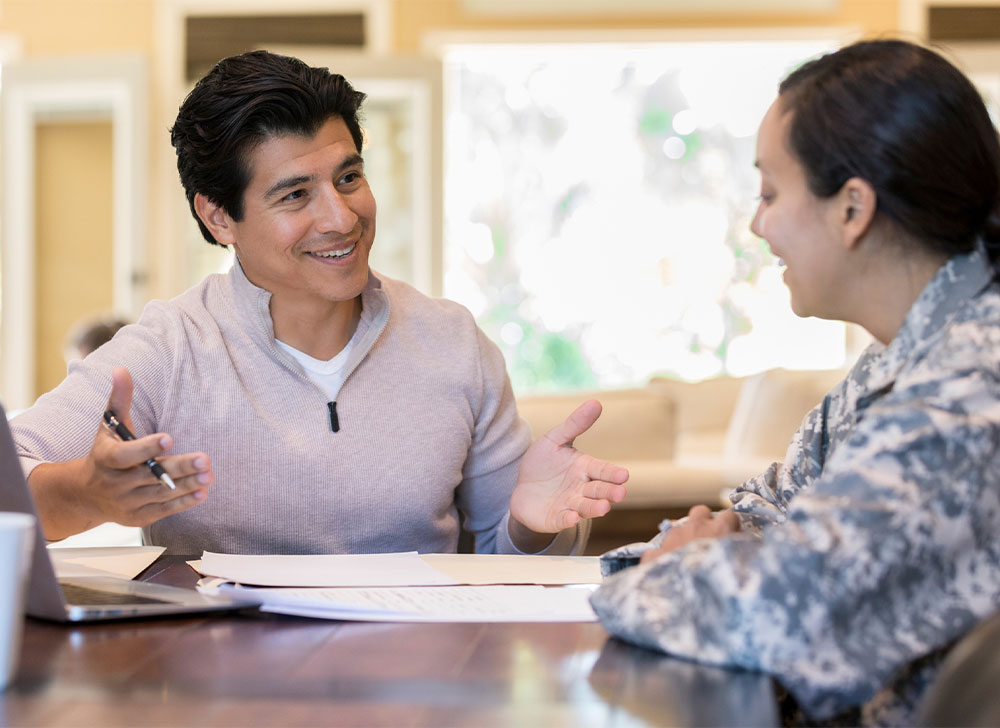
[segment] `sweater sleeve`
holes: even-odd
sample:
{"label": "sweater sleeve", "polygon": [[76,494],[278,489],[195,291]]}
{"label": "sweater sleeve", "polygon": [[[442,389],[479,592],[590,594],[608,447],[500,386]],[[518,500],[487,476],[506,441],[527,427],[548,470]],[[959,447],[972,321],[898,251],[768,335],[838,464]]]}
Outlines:
{"label": "sweater sleeve", "polygon": [[[60,462],[84,457],[90,450],[110,394],[112,369],[120,365],[130,370],[133,382],[131,417],[135,434],[139,437],[156,432],[163,401],[169,383],[170,353],[162,327],[140,323],[123,327],[113,339],[85,358],[71,363],[66,377],[56,388],[40,397],[33,406],[21,413],[10,422],[19,457],[27,471],[44,462]],[[155,304],[149,304],[143,318],[157,320],[160,316],[149,311]]]}
{"label": "sweater sleeve", "polygon": [[787,505],[787,518],[753,532],[695,541],[650,563],[626,569],[608,578],[592,598],[594,609],[611,632],[628,640],[699,661],[766,671],[778,677],[811,716],[823,719],[869,699],[904,666],[953,640],[994,609],[1000,594],[1000,547],[995,536],[1000,526],[1000,388],[994,378],[974,372],[900,388],[870,408],[844,443],[832,453],[819,480]]}
{"label": "sweater sleeve", "polygon": [[[481,385],[472,444],[463,471],[463,480],[457,492],[457,502],[464,515],[464,528],[474,534],[477,553],[522,554],[511,541],[508,530],[510,497],[516,485],[520,462],[531,441],[529,426],[518,415],[514,397],[502,354],[497,346],[476,326],[480,367]],[[559,533],[542,553],[549,554],[582,553],[589,530],[589,522],[582,523]]]}

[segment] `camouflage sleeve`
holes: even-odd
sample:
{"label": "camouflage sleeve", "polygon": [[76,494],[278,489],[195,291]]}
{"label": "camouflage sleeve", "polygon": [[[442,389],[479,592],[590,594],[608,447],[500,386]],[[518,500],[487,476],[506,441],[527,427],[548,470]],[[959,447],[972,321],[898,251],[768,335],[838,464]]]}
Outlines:
{"label": "camouflage sleeve", "polygon": [[848,377],[805,416],[802,423],[791,439],[783,463],[774,463],[763,473],[748,480],[731,493],[730,499],[745,531],[757,531],[766,525],[784,522],[790,501],[804,488],[815,482],[822,473],[830,443],[831,415],[845,405],[844,391],[855,386],[852,377]]}
{"label": "camouflage sleeve", "polygon": [[[802,489],[803,470],[776,470],[743,490],[786,512],[785,520],[766,526],[760,534],[740,533],[719,540],[698,540],[649,564],[628,568],[608,578],[592,597],[593,607],[610,632],[627,640],[705,662],[763,670],[776,676],[812,716],[823,718],[869,699],[900,667],[955,638],[995,607],[1000,595],[1000,461],[1000,389],[995,378],[973,371],[899,387],[873,404],[837,448],[820,460],[821,475],[810,488]],[[796,462],[809,463],[809,442],[799,441]],[[790,478],[795,497],[782,486],[782,477]]]}
{"label": "camouflage sleeve", "polygon": [[[758,534],[764,526],[785,521],[788,501],[803,487],[817,478],[821,472],[829,444],[829,420],[831,412],[841,410],[845,405],[842,390],[855,384],[848,384],[850,377],[826,396],[822,403],[807,414],[791,441],[786,454],[786,464],[774,463],[763,473],[748,480],[734,490],[730,495],[734,511],[739,515],[742,532]],[[658,533],[649,541],[624,545],[601,555],[602,573],[606,576],[637,564],[642,553],[647,550],[658,547],[671,527],[684,519],[677,521],[666,520],[660,524]]]}

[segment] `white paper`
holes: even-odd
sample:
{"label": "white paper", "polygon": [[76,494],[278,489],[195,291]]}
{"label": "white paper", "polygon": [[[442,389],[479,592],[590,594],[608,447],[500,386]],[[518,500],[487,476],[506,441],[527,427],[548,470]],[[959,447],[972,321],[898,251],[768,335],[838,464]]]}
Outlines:
{"label": "white paper", "polygon": [[334,587],[438,585],[458,583],[426,563],[415,552],[382,554],[338,555],[233,555],[221,554],[205,551],[202,556],[198,569],[200,573],[247,585],[282,587]]}
{"label": "white paper", "polygon": [[423,554],[418,556],[416,552],[360,555],[230,555],[205,552],[200,562],[189,562],[201,574],[248,585],[282,587],[400,586],[519,584],[563,585],[568,584],[598,584],[602,581],[599,557],[472,554]]}
{"label": "white paper", "polygon": [[69,578],[85,576],[113,576],[129,580],[135,577],[151,564],[166,549],[158,546],[119,546],[117,547],[72,547],[50,548],[48,550],[57,578]]}
{"label": "white paper", "polygon": [[421,554],[421,559],[460,584],[478,585],[497,584],[539,584],[543,585],[598,584],[602,581],[599,556],[506,555],[484,554],[450,554]]}
{"label": "white paper", "polygon": [[247,588],[215,582],[199,586],[199,590],[207,592],[219,591],[259,600],[263,611],[318,618],[358,621],[421,622],[596,622],[596,616],[590,606],[589,597],[595,586],[546,587],[537,585],[495,586],[446,586],[379,588],[321,588],[313,589]]}

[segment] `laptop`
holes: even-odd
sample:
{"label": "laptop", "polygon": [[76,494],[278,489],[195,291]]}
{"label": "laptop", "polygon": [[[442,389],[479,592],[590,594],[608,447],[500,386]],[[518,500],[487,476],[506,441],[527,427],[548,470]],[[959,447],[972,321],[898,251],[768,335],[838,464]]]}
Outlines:
{"label": "laptop", "polygon": [[4,410],[0,405],[0,511],[22,512],[36,516],[36,535],[26,605],[26,612],[33,617],[60,622],[83,622],[189,614],[216,611],[228,611],[252,607],[255,603],[226,596],[205,595],[194,590],[129,580],[113,577],[92,576],[57,579],[43,536],[31,494],[24,476]]}

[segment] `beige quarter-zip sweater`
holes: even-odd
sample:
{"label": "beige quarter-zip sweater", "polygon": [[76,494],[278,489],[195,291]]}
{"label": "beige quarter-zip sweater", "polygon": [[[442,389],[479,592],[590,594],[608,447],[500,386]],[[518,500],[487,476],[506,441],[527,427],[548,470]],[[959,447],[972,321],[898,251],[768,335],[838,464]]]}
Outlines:
{"label": "beige quarter-zip sweater", "polygon": [[[131,413],[136,436],[165,431],[174,438],[174,453],[202,451],[210,455],[216,480],[205,503],[145,527],[144,540],[178,554],[200,554],[203,550],[249,554],[366,553],[400,551],[454,552],[459,538],[459,510],[479,552],[518,553],[508,536],[509,500],[531,433],[518,415],[502,356],[464,308],[451,301],[428,298],[404,283],[371,275],[362,296],[362,314],[342,386],[334,402],[310,380],[300,365],[274,342],[268,292],[251,284],[237,263],[227,275],[213,275],[173,300],[148,303],[138,323],[123,328],[113,340],[83,360],[71,365],[66,380],[10,423],[26,470],[39,463],[76,459],[87,454],[109,397],[112,367],[127,366],[135,382]],[[582,553],[588,529],[586,523],[559,534],[545,553]]]}

